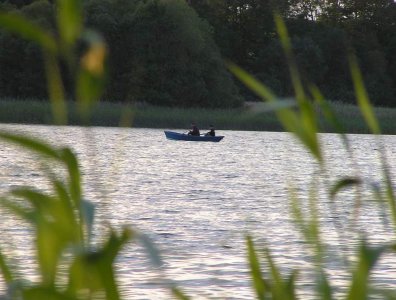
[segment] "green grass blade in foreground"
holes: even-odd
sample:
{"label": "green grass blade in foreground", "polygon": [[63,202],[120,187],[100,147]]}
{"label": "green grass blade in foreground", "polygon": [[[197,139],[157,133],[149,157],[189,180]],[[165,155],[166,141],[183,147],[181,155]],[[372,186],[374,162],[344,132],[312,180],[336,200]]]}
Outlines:
{"label": "green grass blade in foreground", "polygon": [[263,277],[261,272],[260,263],[255,250],[253,242],[250,236],[246,237],[248,252],[248,257],[251,277],[253,281],[253,287],[257,297],[257,299],[264,300],[265,298],[265,293],[270,291],[271,290],[267,287],[268,285],[265,281]]}
{"label": "green grass blade in foreground", "polygon": [[292,300],[296,299],[295,291],[295,287],[294,283],[297,277],[294,270],[289,277],[285,279],[282,277],[279,269],[272,258],[270,253],[268,249],[265,250],[266,258],[267,262],[270,268],[270,272],[272,281],[271,282],[271,287],[272,299],[287,300],[289,299]]}
{"label": "green grass blade in foreground", "polygon": [[[357,59],[354,55],[350,55],[349,62],[350,60],[350,67],[356,95],[357,101],[364,118],[372,133],[376,134],[380,134],[381,130],[371,104],[366,90],[364,86],[362,75],[358,66]],[[389,169],[386,162],[386,158],[382,150],[381,155],[382,168],[384,173],[384,177],[386,192],[387,199],[391,210],[393,222],[396,226],[396,198],[394,192],[390,174]]]}
{"label": "green grass blade in foreground", "polygon": [[309,201],[309,215],[308,228],[310,236],[311,242],[315,250],[316,262],[319,268],[322,266],[323,258],[323,246],[321,240],[319,219],[318,204],[317,204],[319,197],[319,192],[317,187],[321,184],[316,176],[312,181],[310,190]]}
{"label": "green grass blade in foreground", "polygon": [[229,64],[228,67],[233,74],[255,93],[264,100],[270,102],[277,115],[278,118],[284,128],[288,131],[294,133],[297,137],[311,152],[321,163],[322,161],[322,156],[316,133],[317,133],[316,126],[316,120],[313,114],[313,109],[310,104],[301,102],[300,106],[301,107],[301,115],[292,110],[278,99],[272,91],[244,70],[233,64]]}
{"label": "green grass blade in foreground", "polygon": [[75,236],[76,231],[74,219],[69,217],[70,215],[61,201],[57,198],[48,196],[40,192],[27,188],[13,190],[13,195],[24,199],[31,203],[33,216],[30,220],[36,231],[36,237],[35,241],[36,245],[37,257],[44,286],[49,286],[54,284],[58,267],[58,263],[63,251],[68,245],[72,245],[77,240]]}
{"label": "green grass blade in foreground", "polygon": [[329,282],[323,269],[319,269],[319,277],[317,280],[318,285],[317,286],[317,291],[319,296],[321,300],[331,300],[333,299],[332,294],[332,289]]}
{"label": "green grass blade in foreground", "polygon": [[363,241],[360,247],[359,252],[357,264],[353,276],[352,283],[347,296],[346,300],[366,299],[368,298],[369,290],[369,279],[370,273],[373,268],[379,259],[386,249],[386,247],[373,248],[369,248],[366,242],[367,241]]}
{"label": "green grass blade in foreground", "polygon": [[57,44],[54,38],[42,28],[31,22],[21,16],[14,14],[0,12],[0,26],[8,31],[18,35],[25,39],[32,41],[36,43],[48,52],[55,53],[57,52]]}
{"label": "green grass blade in foreground", "polygon": [[124,127],[129,128],[127,127],[132,127],[134,119],[134,115],[136,114],[136,111],[131,108],[130,105],[126,105],[121,114],[119,123],[119,127]]}
{"label": "green grass blade in foreground", "polygon": [[[263,99],[269,102],[278,102],[276,96],[270,89],[265,86],[252,76],[241,68],[236,65],[232,63],[228,63],[228,67],[231,72],[242,82],[250,89]],[[284,109],[283,104],[279,103],[281,107],[279,107]],[[278,109],[275,105],[274,110]]]}
{"label": "green grass blade in foreground", "polygon": [[44,286],[54,285],[59,262],[61,255],[65,248],[68,244],[68,241],[59,229],[61,229],[60,226],[54,226],[51,223],[44,220],[44,217],[40,217],[38,212],[37,217],[38,220],[36,224],[36,237],[35,241],[37,250],[38,262],[40,267],[40,271],[43,283]]}
{"label": "green grass blade in foreground", "polygon": [[92,237],[93,231],[94,220],[95,210],[95,205],[89,201],[83,200],[82,199],[80,206],[82,220],[84,220],[86,228],[87,236],[87,243],[89,246]]}
{"label": "green grass blade in foreground", "polygon": [[277,30],[283,49],[287,59],[290,73],[292,82],[295,92],[296,97],[299,102],[303,102],[306,97],[305,94],[301,79],[296,63],[292,49],[292,45],[290,40],[286,26],[281,16],[275,13],[274,18]]}
{"label": "green grass blade in foreground", "polygon": [[137,237],[144,247],[149,258],[154,267],[159,268],[163,267],[163,263],[161,258],[159,252],[151,240],[147,235],[143,234],[139,234]]}
{"label": "green grass blade in foreground", "polygon": [[44,57],[49,96],[52,102],[53,116],[56,124],[67,124],[67,113],[64,96],[63,85],[57,60],[58,50],[57,42],[53,36],[40,27],[19,15],[13,14],[0,13],[0,26],[7,30],[20,36],[25,39],[35,42],[42,48]]}
{"label": "green grass blade in foreground", "polygon": [[69,47],[73,46],[79,37],[83,26],[83,22],[82,1],[78,0],[57,0],[57,10],[58,14],[57,16],[58,28],[60,35],[62,41],[65,46]]}
{"label": "green grass blade in foreground", "polygon": [[320,91],[316,86],[311,85],[310,90],[311,93],[314,99],[321,109],[326,120],[332,125],[336,132],[336,133],[341,134],[342,137],[344,141],[347,145],[347,148],[349,148],[348,144],[348,140],[347,140],[345,135],[346,131],[344,127],[339,121],[334,111],[324,97]]}
{"label": "green grass blade in foreground", "polygon": [[33,213],[25,208],[17,204],[13,201],[5,197],[1,197],[0,199],[0,203],[1,207],[5,208],[10,211],[13,215],[22,219],[28,222],[32,222],[34,218],[34,213]]}
{"label": "green grass blade in foreground", "polygon": [[288,64],[293,86],[295,91],[295,95],[300,107],[301,113],[303,118],[302,119],[306,124],[306,126],[312,127],[315,132],[317,131],[316,126],[316,120],[315,113],[310,102],[305,94],[304,88],[302,83],[301,78],[292,49],[292,46],[286,26],[281,16],[275,14],[274,18],[277,30],[278,35],[282,45]]}
{"label": "green grass blade in foreground", "polygon": [[362,180],[359,178],[347,177],[337,181],[335,185],[330,189],[330,198],[333,202],[334,201],[336,196],[339,191],[345,188],[362,184]]}
{"label": "green grass blade in foreground", "polygon": [[79,245],[77,246],[83,245],[84,241],[84,236],[83,231],[82,224],[85,220],[84,217],[76,215],[79,210],[74,204],[71,198],[69,190],[62,181],[57,180],[53,179],[52,182],[57,199],[59,203],[55,203],[58,208],[58,211],[55,211],[57,220],[57,223],[59,223],[60,230],[64,231],[64,238],[68,238],[70,242]]}
{"label": "green grass blade in foreground", "polygon": [[281,122],[285,129],[291,132],[298,132],[298,127],[299,121],[297,115],[288,107],[296,106],[296,103],[292,104],[289,100],[287,105],[286,105],[276,97],[276,96],[269,88],[264,85],[251,75],[239,67],[233,64],[229,63],[228,67],[233,74],[243,83],[265,101],[271,104],[272,109],[277,112],[279,118]]}
{"label": "green grass blade in foreground", "polygon": [[317,137],[318,128],[316,116],[313,105],[306,95],[304,89],[292,48],[292,44],[285,24],[281,16],[275,13],[274,18],[279,38],[281,42],[288,64],[291,78],[300,111],[299,115],[299,119],[301,130],[300,139],[311,151],[315,155],[319,161],[322,161],[320,149]]}
{"label": "green grass blade in foreground", "polygon": [[110,236],[102,247],[94,251],[78,253],[70,268],[69,275],[68,291],[71,295],[76,297],[82,293],[80,292],[88,291],[93,294],[104,294],[106,299],[119,300],[120,296],[115,279],[115,274],[113,266],[116,257],[119,253],[124,245],[133,237],[133,233],[131,230],[124,228],[120,235],[112,230]]}
{"label": "green grass blade in foreground", "polygon": [[107,51],[104,40],[100,35],[95,32],[86,30],[82,37],[88,44],[88,49],[84,55],[82,56],[77,78],[77,83],[76,92],[77,96],[78,110],[82,119],[85,123],[89,124],[89,119],[94,106],[100,98],[104,89],[105,81],[105,62]]}
{"label": "green grass blade in foreground", "polygon": [[41,287],[37,287],[25,288],[22,292],[22,299],[25,300],[39,300],[37,299],[44,300],[76,300],[76,298],[71,297],[67,295],[65,295],[57,291],[52,287],[43,287],[39,286]]}
{"label": "green grass blade in foreground", "polygon": [[351,55],[349,59],[350,63],[350,68],[352,76],[357,101],[363,115],[372,133],[377,134],[381,133],[379,125],[374,113],[373,109],[370,103],[369,97],[366,90],[364,86],[362,75],[358,66],[357,60],[355,56]]}
{"label": "green grass blade in foreground", "polygon": [[6,284],[10,285],[12,281],[13,283],[14,277],[13,273],[11,269],[8,265],[4,256],[1,250],[0,251],[0,268],[2,276]]}
{"label": "green grass blade in foreground", "polygon": [[3,132],[0,132],[0,139],[7,140],[5,141],[11,142],[36,153],[45,157],[50,158],[61,161],[60,155],[58,151],[49,145],[36,139],[25,136]]}
{"label": "green grass blade in foreground", "polygon": [[170,290],[172,291],[172,295],[177,299],[182,300],[189,300],[190,298],[186,295],[179,289],[175,287],[174,287]]}
{"label": "green grass blade in foreground", "polygon": [[59,65],[58,61],[56,56],[50,53],[44,53],[45,70],[46,74],[47,82],[47,88],[51,102],[52,116],[56,124],[61,125],[67,124],[67,108],[66,104],[64,88]]}
{"label": "green grass blade in foreground", "polygon": [[304,216],[303,211],[300,205],[300,201],[296,193],[295,189],[291,189],[289,193],[290,195],[290,203],[291,213],[293,217],[294,222],[307,243],[313,247],[313,251],[316,259],[315,264],[316,262],[317,267],[320,267],[322,263],[323,247],[321,242],[319,221],[317,205],[316,202],[318,198],[316,187],[317,182],[313,180],[310,190],[308,217]]}
{"label": "green grass blade in foreground", "polygon": [[53,117],[55,118],[55,122],[59,124],[66,124],[66,107],[64,103],[63,83],[60,77],[60,72],[57,63],[56,57],[58,49],[56,40],[47,32],[38,26],[22,17],[14,14],[8,14],[0,13],[0,26],[13,33],[17,34],[23,38],[37,43],[43,50],[48,86],[49,95],[53,105]]}
{"label": "green grass blade in foreground", "polygon": [[390,208],[392,215],[393,224],[396,226],[396,199],[394,191],[393,184],[389,168],[385,162],[384,158],[383,161],[383,167],[382,165],[384,176],[385,186],[385,190],[386,198]]}
{"label": "green grass blade in foreground", "polygon": [[80,207],[81,203],[82,194],[81,187],[82,185],[81,180],[81,176],[79,168],[77,159],[73,152],[69,148],[65,148],[60,151],[60,155],[64,163],[68,170],[69,176],[69,186],[71,198],[75,206],[76,207]]}

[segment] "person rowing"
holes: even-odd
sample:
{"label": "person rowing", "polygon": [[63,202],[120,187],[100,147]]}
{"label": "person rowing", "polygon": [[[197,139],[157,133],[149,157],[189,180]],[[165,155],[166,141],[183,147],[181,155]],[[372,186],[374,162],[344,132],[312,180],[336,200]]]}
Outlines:
{"label": "person rowing", "polygon": [[191,129],[188,133],[188,135],[199,136],[200,136],[200,132],[198,128],[195,123],[192,123],[191,125]]}
{"label": "person rowing", "polygon": [[215,134],[215,130],[213,125],[210,125],[209,127],[209,131],[204,135],[207,136],[213,136],[214,138]]}

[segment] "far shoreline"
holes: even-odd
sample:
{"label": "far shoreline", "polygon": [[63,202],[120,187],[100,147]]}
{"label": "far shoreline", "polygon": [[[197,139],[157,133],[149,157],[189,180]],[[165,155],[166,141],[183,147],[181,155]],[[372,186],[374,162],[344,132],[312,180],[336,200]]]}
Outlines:
{"label": "far shoreline", "polygon": [[[122,127],[172,129],[189,128],[191,122],[195,122],[201,128],[205,129],[210,124],[214,124],[217,130],[266,131],[281,132],[285,131],[278,121],[274,113],[267,110],[264,102],[250,102],[239,108],[222,109],[184,108],[161,107],[144,104],[137,104],[133,106],[111,102],[100,102],[93,110],[91,119],[89,126],[113,127]],[[20,100],[0,99],[0,123],[9,124],[53,125],[50,103],[45,101],[33,100]],[[369,134],[370,132],[363,119],[358,107],[354,105],[332,102],[332,107],[347,133],[354,133]],[[396,126],[394,121],[396,117],[396,108],[375,107],[375,112],[381,126],[383,134],[396,135]],[[80,121],[77,115],[74,103],[69,102],[68,107],[68,125],[83,126],[84,122]],[[320,125],[319,132],[324,133],[336,133],[335,129],[319,114]]]}

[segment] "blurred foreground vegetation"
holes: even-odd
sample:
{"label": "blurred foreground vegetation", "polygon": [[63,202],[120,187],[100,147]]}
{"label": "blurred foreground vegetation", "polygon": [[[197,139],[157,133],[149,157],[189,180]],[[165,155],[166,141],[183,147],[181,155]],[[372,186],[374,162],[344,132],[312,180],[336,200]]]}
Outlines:
{"label": "blurred foreground vegetation", "polygon": [[[377,288],[372,285],[371,278],[375,275],[374,270],[384,255],[396,256],[396,244],[393,239],[374,244],[368,243],[364,231],[358,232],[361,242],[355,249],[353,258],[342,250],[344,245],[338,243],[339,268],[347,274],[342,293],[327,273],[328,251],[321,229],[321,214],[337,214],[337,204],[344,190],[351,192],[355,211],[350,225],[360,217],[359,210],[363,201],[370,201],[391,229],[396,233],[396,199],[393,179],[387,161],[386,152],[380,140],[382,129],[370,101],[356,55],[349,53],[348,66],[360,117],[355,111],[345,118],[340,118],[339,114],[349,110],[329,103],[316,86],[304,83],[285,23],[280,15],[275,14],[275,22],[281,48],[284,52],[291,79],[294,97],[288,101],[282,100],[270,89],[237,65],[229,63],[229,70],[254,93],[267,103],[262,107],[251,108],[256,118],[262,118],[263,109],[272,111],[284,129],[291,132],[309,152],[316,163],[317,168],[307,189],[309,194],[300,197],[297,186],[290,184],[289,205],[295,227],[300,233],[305,259],[313,264],[315,276],[311,285],[311,295],[318,299],[368,299],[374,296],[384,299],[396,299],[395,287]],[[68,148],[60,148],[35,139],[6,132],[0,132],[2,142],[12,143],[32,153],[34,158],[39,157],[50,188],[45,190],[32,186],[26,187],[14,186],[0,196],[1,212],[23,220],[34,237],[33,242],[38,276],[33,283],[17,273],[23,266],[13,266],[11,258],[0,251],[0,271],[7,288],[1,299],[33,299],[79,300],[102,299],[117,300],[122,298],[116,278],[114,264],[120,251],[128,241],[141,241],[169,291],[178,299],[190,299],[161,273],[162,262],[154,245],[143,235],[130,228],[113,228],[109,226],[99,232],[101,241],[93,244],[92,240],[95,206],[84,198],[82,175],[76,155]],[[58,34],[53,35],[44,28],[18,14],[0,13],[0,26],[37,44],[42,50],[49,97],[51,101],[51,113],[47,115],[57,124],[67,124],[73,111],[66,99],[68,81],[62,77],[64,67],[73,75],[72,84],[76,114],[83,124],[89,124],[95,117],[94,106],[103,95],[106,76],[105,59],[108,52],[103,37],[84,28],[82,0],[59,0],[55,3]],[[378,142],[381,181],[373,183],[362,177],[357,170],[348,170],[346,175],[331,182],[328,176],[330,161],[326,161],[318,135],[323,120],[339,135],[347,154],[345,158],[354,162],[353,151],[349,142],[344,122],[352,116],[362,119]],[[253,291],[258,299],[299,299],[299,275],[307,271],[303,265],[298,271],[280,266],[273,257],[273,250],[256,244],[253,237],[246,236],[247,262],[249,267]],[[131,108],[118,115],[126,123],[139,119],[139,113]],[[319,194],[327,199],[331,212],[318,206]],[[141,109],[164,115],[164,109],[148,106]],[[377,114],[384,121],[387,110],[378,110]],[[77,47],[82,40],[86,46],[82,49]],[[362,193],[363,186],[368,187],[369,193]],[[159,3],[154,0],[146,3]],[[150,116],[151,120],[160,118]],[[194,117],[198,111],[192,111]]]}
{"label": "blurred foreground vegetation", "polygon": [[[109,54],[107,65],[108,71],[103,99],[118,102],[145,102],[159,106],[227,108],[242,105],[242,99],[247,101],[258,100],[257,96],[232,78],[225,68],[223,59],[234,62],[258,78],[281,97],[293,96],[293,86],[290,80],[287,63],[284,59],[272,16],[275,9],[288,25],[292,46],[304,85],[310,82],[318,86],[326,98],[345,103],[354,103],[353,84],[349,76],[348,53],[352,48],[359,61],[366,87],[374,106],[396,106],[396,3],[392,0],[352,0],[330,1],[304,0],[231,0],[227,1],[205,0],[148,0],[86,0],[81,2],[85,27],[100,31],[107,43]],[[43,59],[39,47],[31,42],[4,31],[0,31],[0,98],[25,98],[48,99]],[[52,32],[56,32],[56,1],[38,0],[2,0],[0,4],[0,11],[22,15]],[[74,98],[74,70],[68,70],[63,60],[61,69],[68,97]],[[85,44],[78,40],[77,51],[83,51]]]}

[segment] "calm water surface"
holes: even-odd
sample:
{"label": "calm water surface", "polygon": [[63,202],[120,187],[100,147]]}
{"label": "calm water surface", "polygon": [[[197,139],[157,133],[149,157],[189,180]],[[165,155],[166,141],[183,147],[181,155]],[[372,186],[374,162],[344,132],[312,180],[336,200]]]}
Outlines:
{"label": "calm water surface", "polygon": [[[392,241],[392,229],[386,213],[378,209],[368,188],[362,189],[360,206],[355,204],[352,190],[343,191],[333,204],[328,200],[323,185],[347,175],[359,174],[365,181],[365,187],[380,183],[382,169],[378,159],[382,142],[393,174],[396,161],[396,136],[383,136],[378,140],[368,135],[349,135],[354,158],[349,160],[338,137],[332,134],[321,134],[328,170],[327,175],[318,177],[319,167],[294,138],[286,133],[221,131],[225,138],[221,143],[201,143],[172,141],[166,140],[162,130],[140,129],[96,128],[0,125],[1,129],[26,133],[45,139],[55,145],[72,147],[78,155],[84,176],[84,196],[97,205],[96,232],[101,232],[109,223],[118,228],[129,225],[149,236],[159,248],[164,262],[161,270],[152,266],[141,245],[132,243],[122,253],[117,262],[118,277],[124,299],[169,299],[170,295],[164,285],[164,277],[174,282],[195,299],[253,299],[246,263],[245,234],[251,234],[259,247],[270,246],[274,258],[286,274],[294,268],[305,269],[299,275],[298,286],[303,299],[316,298],[312,293],[312,267],[309,249],[291,221],[289,209],[289,188],[294,187],[303,208],[306,212],[309,187],[315,184],[319,189],[319,204],[323,239],[329,251],[327,272],[340,294],[344,291],[349,277],[343,270],[344,258],[353,262],[354,250],[359,241],[359,235],[364,233],[371,242],[387,243]],[[46,190],[47,185],[37,159],[26,153],[5,143],[0,143],[0,191],[2,195],[13,186],[31,185]],[[3,250],[11,254],[25,266],[20,272],[31,280],[37,279],[30,242],[29,228],[2,212],[2,221],[0,226]],[[375,271],[374,282],[383,287],[394,287],[396,283],[396,258],[386,255]],[[0,289],[4,294],[4,283]]]}

